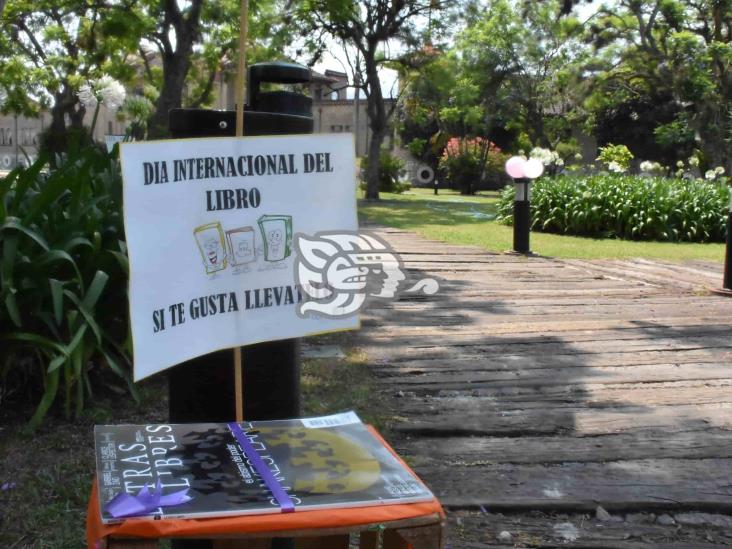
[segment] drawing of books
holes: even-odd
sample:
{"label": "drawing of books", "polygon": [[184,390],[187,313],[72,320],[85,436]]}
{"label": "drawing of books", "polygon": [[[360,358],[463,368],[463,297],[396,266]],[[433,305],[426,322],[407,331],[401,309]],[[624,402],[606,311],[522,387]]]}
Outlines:
{"label": "drawing of books", "polygon": [[218,271],[224,270],[227,266],[227,259],[225,247],[224,233],[220,222],[215,222],[200,226],[194,229],[194,234],[207,274],[211,274]]}
{"label": "drawing of books", "polygon": [[230,251],[230,257],[232,264],[236,266],[255,261],[256,257],[255,244],[255,233],[252,227],[248,226],[246,227],[241,227],[226,231],[227,239]]}
{"label": "drawing of books", "polygon": [[285,215],[264,215],[259,218],[258,222],[264,245],[264,249],[265,261],[273,262],[283,260],[291,255],[292,225],[292,217]]}

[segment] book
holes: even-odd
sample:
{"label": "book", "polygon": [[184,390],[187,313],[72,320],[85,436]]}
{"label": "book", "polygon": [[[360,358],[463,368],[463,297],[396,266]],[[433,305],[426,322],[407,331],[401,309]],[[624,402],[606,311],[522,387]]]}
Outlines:
{"label": "book", "polygon": [[142,490],[153,490],[157,484],[163,497],[186,489],[189,500],[177,505],[159,507],[145,512],[144,518],[198,518],[407,503],[433,500],[431,492],[361,421],[354,412],[312,418],[234,423],[123,425],[97,425],[94,430],[100,509],[103,524],[122,521],[111,513],[109,503],[124,494],[135,497]]}

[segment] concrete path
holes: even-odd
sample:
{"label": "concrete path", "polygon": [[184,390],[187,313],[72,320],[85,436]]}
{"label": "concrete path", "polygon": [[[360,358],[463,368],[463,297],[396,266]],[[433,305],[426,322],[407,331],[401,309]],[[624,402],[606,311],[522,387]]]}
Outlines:
{"label": "concrete path", "polygon": [[403,296],[399,301],[375,303],[363,317],[363,327],[356,342],[372,363],[394,422],[390,439],[451,512],[450,549],[482,547],[714,547],[732,544],[732,299],[710,294],[705,288],[721,285],[721,265],[644,261],[582,261],[492,254],[479,249],[429,241],[411,233],[392,229],[376,229],[401,254],[412,280],[434,276],[442,286],[436,296]]}

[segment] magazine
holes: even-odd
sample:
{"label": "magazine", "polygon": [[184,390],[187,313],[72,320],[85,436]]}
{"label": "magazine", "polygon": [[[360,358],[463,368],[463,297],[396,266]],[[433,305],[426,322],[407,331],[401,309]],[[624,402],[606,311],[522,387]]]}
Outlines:
{"label": "magazine", "polygon": [[95,444],[99,497],[102,521],[106,524],[122,521],[114,506],[122,499],[148,501],[157,490],[160,506],[133,515],[149,518],[197,518],[406,503],[431,500],[433,496],[423,483],[408,470],[361,421],[354,412],[314,418],[234,423],[124,425],[95,425]]}

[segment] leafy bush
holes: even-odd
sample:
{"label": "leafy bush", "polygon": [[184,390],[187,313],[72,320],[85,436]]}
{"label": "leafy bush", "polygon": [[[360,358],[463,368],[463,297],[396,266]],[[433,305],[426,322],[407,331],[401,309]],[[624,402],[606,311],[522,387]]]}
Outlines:
{"label": "leafy bush", "polygon": [[[379,159],[379,192],[386,192],[399,194],[407,190],[412,186],[408,183],[400,182],[400,177],[404,175],[404,162],[385,149],[381,151]],[[362,181],[362,187],[363,189],[366,181],[369,160],[368,156],[363,156],[361,165],[360,177]]]}
{"label": "leafy bush", "polygon": [[[532,230],[595,237],[612,237],[641,240],[719,242],[724,240],[730,191],[727,186],[703,181],[660,178],[646,178],[616,175],[599,175],[589,177],[567,176],[539,179],[534,184],[532,200]],[[507,187],[502,193],[498,210],[498,220],[512,223],[514,192],[513,187]]]}
{"label": "leafy bush", "polygon": [[0,366],[0,396],[30,385],[32,394],[42,394],[30,426],[38,426],[61,390],[66,416],[81,412],[86,397],[91,397],[95,382],[109,371],[125,380],[135,396],[128,372],[129,359],[125,345],[128,335],[128,322],[126,294],[128,271],[121,210],[121,179],[116,156],[92,147],[82,149],[56,160],[58,167],[49,171],[49,158],[43,155],[27,169],[16,169],[0,182],[0,336],[4,349]]}
{"label": "leafy bush", "polygon": [[599,149],[600,153],[597,159],[599,161],[607,167],[611,172],[622,173],[628,170],[630,166],[630,162],[633,158],[633,155],[626,145],[618,145],[608,144],[608,145]]}
{"label": "leafy bush", "polygon": [[501,181],[505,157],[497,146],[489,140],[478,137],[471,139],[454,137],[449,140],[439,161],[439,167],[445,174],[449,182],[456,186],[462,194],[474,194],[481,184],[486,181],[492,180]]}

